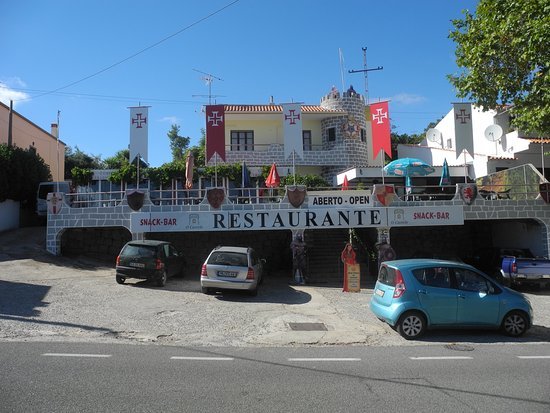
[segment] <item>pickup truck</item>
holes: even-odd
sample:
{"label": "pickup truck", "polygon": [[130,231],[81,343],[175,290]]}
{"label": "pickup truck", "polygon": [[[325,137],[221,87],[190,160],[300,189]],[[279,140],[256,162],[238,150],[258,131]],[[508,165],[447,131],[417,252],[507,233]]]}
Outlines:
{"label": "pickup truck", "polygon": [[501,273],[503,283],[508,286],[512,286],[525,284],[542,285],[546,283],[550,283],[550,260],[545,258],[531,258],[512,256],[504,256],[502,260]]}

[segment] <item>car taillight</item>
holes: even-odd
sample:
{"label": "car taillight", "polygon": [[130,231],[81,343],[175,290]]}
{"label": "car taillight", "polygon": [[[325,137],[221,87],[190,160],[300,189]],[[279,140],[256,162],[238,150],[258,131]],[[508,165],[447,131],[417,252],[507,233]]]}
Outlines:
{"label": "car taillight", "polygon": [[513,262],[511,267],[511,271],[514,273],[517,273],[517,263],[515,262]]}
{"label": "car taillight", "polygon": [[254,270],[251,266],[250,268],[249,266],[246,278],[248,280],[253,280],[254,278]]}
{"label": "car taillight", "polygon": [[395,289],[393,294],[393,298],[398,298],[402,296],[406,290],[406,288],[401,272],[398,270],[396,270],[395,277]]}
{"label": "car taillight", "polygon": [[156,270],[162,270],[164,268],[164,264],[160,259],[156,259],[156,267],[155,265]]}
{"label": "car taillight", "polygon": [[203,264],[202,266],[201,273],[201,277],[207,277],[207,269],[206,264]]}
{"label": "car taillight", "polygon": [[118,255],[116,259],[116,265],[119,266],[120,264],[120,255]]}

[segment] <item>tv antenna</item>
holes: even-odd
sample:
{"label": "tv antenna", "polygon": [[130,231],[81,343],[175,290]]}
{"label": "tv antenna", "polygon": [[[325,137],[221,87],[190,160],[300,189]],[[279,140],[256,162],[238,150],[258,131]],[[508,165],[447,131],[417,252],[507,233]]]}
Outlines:
{"label": "tv antenna", "polygon": [[222,95],[212,95],[211,90],[213,81],[216,80],[222,81],[224,80],[211,74],[195,69],[191,69],[193,70],[206,76],[202,76],[202,80],[204,80],[208,86],[208,95],[193,95],[195,98],[195,96],[199,96],[208,97],[208,103],[210,106],[212,97],[218,97]]}
{"label": "tv antenna", "polygon": [[375,68],[367,68],[367,62],[366,53],[367,49],[368,48],[364,47],[362,48],[363,54],[363,66],[364,68],[360,70],[348,70],[348,73],[364,73],[365,89],[365,95],[366,103],[369,104],[368,85],[368,72],[371,71],[381,70],[383,69],[382,65]]}

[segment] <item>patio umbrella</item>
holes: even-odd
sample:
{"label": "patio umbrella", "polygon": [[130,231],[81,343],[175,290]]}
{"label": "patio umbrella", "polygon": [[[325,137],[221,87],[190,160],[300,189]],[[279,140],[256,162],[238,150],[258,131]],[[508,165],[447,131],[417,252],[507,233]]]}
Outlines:
{"label": "patio umbrella", "polygon": [[415,158],[401,158],[403,159],[398,159],[391,162],[384,167],[384,172],[389,175],[406,177],[406,186],[408,189],[411,185],[410,177],[415,177],[424,176],[434,172],[434,168],[423,161]]}
{"label": "patio umbrella", "polygon": [[279,175],[277,171],[277,168],[275,163],[273,163],[269,173],[265,181],[265,183],[266,187],[271,188],[278,187],[280,184],[280,179]]}
{"label": "patio umbrella", "polygon": [[349,185],[347,177],[347,175],[344,176],[344,180],[342,186],[341,190],[342,189],[343,190],[347,190],[349,189]]}
{"label": "patio umbrella", "polygon": [[186,159],[186,169],[185,178],[186,176],[185,187],[187,189],[191,189],[193,186],[193,176],[194,158],[193,153],[189,152]]}
{"label": "patio umbrella", "polygon": [[450,176],[448,164],[445,157],[442,170],[442,173],[439,185],[440,186],[451,185]]}

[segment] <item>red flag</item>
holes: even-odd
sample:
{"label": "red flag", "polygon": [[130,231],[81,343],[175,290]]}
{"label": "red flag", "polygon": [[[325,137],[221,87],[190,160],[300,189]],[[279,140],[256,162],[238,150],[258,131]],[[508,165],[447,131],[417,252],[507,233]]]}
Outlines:
{"label": "red flag", "polygon": [[384,150],[387,155],[391,158],[391,145],[390,126],[390,122],[388,106],[388,101],[371,104],[370,107],[370,115],[372,134],[373,158],[376,158],[381,150]]}
{"label": "red flag", "polygon": [[206,121],[207,125],[206,130],[206,151],[207,163],[216,152],[220,158],[225,161],[225,120],[224,105],[206,105]]}
{"label": "red flag", "polygon": [[349,188],[349,181],[348,183],[347,175],[344,176],[344,180],[342,186],[342,188],[340,189],[344,190],[348,190]]}

